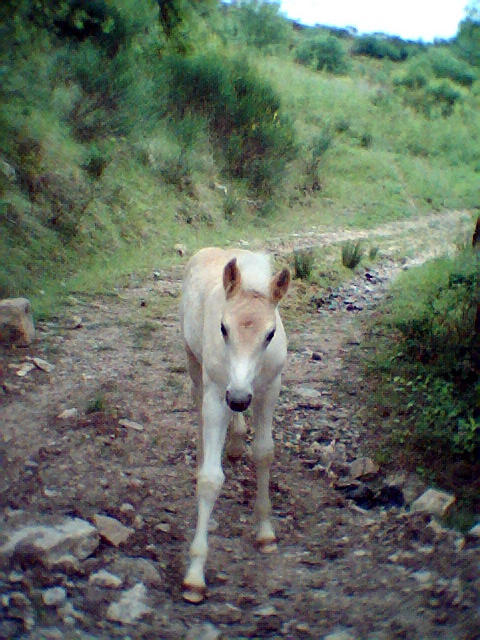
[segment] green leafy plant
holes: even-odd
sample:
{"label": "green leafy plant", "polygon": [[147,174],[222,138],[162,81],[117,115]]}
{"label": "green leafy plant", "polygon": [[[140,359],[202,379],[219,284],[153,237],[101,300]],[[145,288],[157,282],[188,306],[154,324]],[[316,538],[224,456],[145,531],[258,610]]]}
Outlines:
{"label": "green leafy plant", "polygon": [[312,272],[315,260],[314,254],[312,250],[306,249],[295,249],[293,253],[294,267],[294,276],[299,279],[306,280],[310,279]]}
{"label": "green leafy plant", "polygon": [[337,37],[330,35],[326,35],[309,39],[299,44],[295,53],[295,59],[300,64],[309,65],[313,65],[316,70],[320,71],[324,70],[330,73],[341,74],[347,72],[347,65],[345,53],[342,43]]}
{"label": "green leafy plant", "polygon": [[350,269],[354,269],[360,263],[362,259],[364,254],[364,250],[363,245],[361,241],[348,241],[343,244],[341,250],[342,265]]}

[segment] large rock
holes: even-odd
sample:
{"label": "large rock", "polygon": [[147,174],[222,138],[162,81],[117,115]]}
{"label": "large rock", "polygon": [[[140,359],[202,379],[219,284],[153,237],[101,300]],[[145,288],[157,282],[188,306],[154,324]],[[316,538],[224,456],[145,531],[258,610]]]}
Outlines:
{"label": "large rock", "polygon": [[127,541],[130,535],[134,533],[134,529],[127,527],[114,518],[100,514],[96,514],[93,519],[101,536],[111,544],[117,547]]}
{"label": "large rock", "polygon": [[0,559],[8,559],[16,555],[26,555],[39,562],[48,568],[67,565],[77,567],[78,561],[90,556],[99,545],[99,537],[97,531],[90,523],[78,518],[65,518],[52,524],[31,524],[18,526],[2,533],[3,544],[0,548]]}
{"label": "large rock", "polygon": [[130,589],[123,592],[119,601],[113,603],[108,607],[106,616],[110,620],[126,624],[130,624],[134,623],[142,617],[150,613],[151,609],[145,603],[147,592],[145,585],[139,583]]}
{"label": "large rock", "polygon": [[127,557],[123,556],[116,559],[112,564],[108,566],[108,570],[114,574],[121,577],[124,581],[131,580],[136,580],[149,586],[154,587],[159,587],[162,583],[162,576],[152,562],[146,558],[134,557]]}
{"label": "large rock", "polygon": [[428,513],[432,515],[443,516],[447,513],[448,509],[455,503],[455,496],[444,492],[433,489],[429,489],[412,503],[411,508],[412,512],[419,511]]}
{"label": "large rock", "polygon": [[19,298],[15,299],[7,299],[0,301],[0,342],[22,346],[27,346],[32,343],[35,338],[35,330],[31,313],[30,302],[24,298]]}

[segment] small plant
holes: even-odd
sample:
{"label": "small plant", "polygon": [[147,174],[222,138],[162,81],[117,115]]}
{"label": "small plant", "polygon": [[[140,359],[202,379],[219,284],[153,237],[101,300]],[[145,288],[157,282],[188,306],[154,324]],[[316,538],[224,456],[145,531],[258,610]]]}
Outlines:
{"label": "small plant", "polygon": [[379,250],[378,246],[371,246],[369,249],[368,256],[370,260],[374,260],[377,257]]}
{"label": "small plant", "polygon": [[223,208],[224,216],[226,220],[231,221],[234,219],[235,215],[239,210],[241,204],[241,200],[234,189],[230,187],[231,188],[227,188],[223,202]]}
{"label": "small plant", "polygon": [[311,276],[312,271],[314,263],[314,256],[312,250],[297,249],[293,251],[294,263],[294,272],[296,278],[304,280],[308,280]]}
{"label": "small plant", "polygon": [[349,241],[345,242],[342,246],[341,254],[342,260],[342,264],[346,267],[350,269],[354,269],[360,262],[364,254],[364,250],[361,241]]}
{"label": "small plant", "polygon": [[87,415],[101,412],[105,412],[107,408],[107,401],[104,393],[99,392],[95,396],[88,404],[85,410],[85,414]]}

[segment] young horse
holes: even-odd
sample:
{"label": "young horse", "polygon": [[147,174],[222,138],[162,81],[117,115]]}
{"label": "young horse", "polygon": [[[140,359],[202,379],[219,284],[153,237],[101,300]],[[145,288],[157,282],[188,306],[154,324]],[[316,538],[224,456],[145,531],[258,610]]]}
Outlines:
{"label": "young horse", "polygon": [[208,549],[207,535],[209,519],[224,481],[221,459],[229,422],[232,432],[228,453],[233,457],[241,456],[241,446],[246,427],[242,413],[252,404],[255,435],[252,451],[257,470],[258,487],[255,510],[258,521],[257,542],[264,553],[276,550],[276,540],[270,519],[269,479],[274,447],[271,432],[273,410],[280,391],[281,373],[286,357],[286,337],[277,306],[289,287],[290,273],[286,268],[271,277],[269,256],[235,249],[225,251],[209,247],[198,252],[190,261],[184,281],[181,308],[181,323],[192,384],[193,397],[202,423],[202,436],[198,451],[198,476],[197,480],[198,514],[196,531],[190,550],[190,565],[184,581],[184,598],[191,602],[202,602],[205,591],[204,567]]}

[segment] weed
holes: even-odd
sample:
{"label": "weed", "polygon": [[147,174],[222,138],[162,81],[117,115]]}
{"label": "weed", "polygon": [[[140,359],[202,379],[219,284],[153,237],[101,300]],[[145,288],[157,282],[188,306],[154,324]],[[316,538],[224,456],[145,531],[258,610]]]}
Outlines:
{"label": "weed", "polygon": [[342,244],[341,251],[341,258],[343,266],[344,266],[350,269],[353,269],[358,266],[363,257],[364,253],[362,242],[359,240],[357,241],[348,241]]}
{"label": "weed", "polygon": [[379,251],[379,247],[377,246],[372,246],[369,248],[368,255],[368,256],[370,260],[374,260],[377,256]]}
{"label": "weed", "polygon": [[87,405],[85,412],[87,415],[102,412],[106,412],[108,405],[107,401],[106,396],[103,392],[98,392],[94,397]]}
{"label": "weed", "polygon": [[313,251],[306,249],[297,249],[293,251],[294,269],[294,277],[299,279],[306,280],[310,279],[315,260]]}

